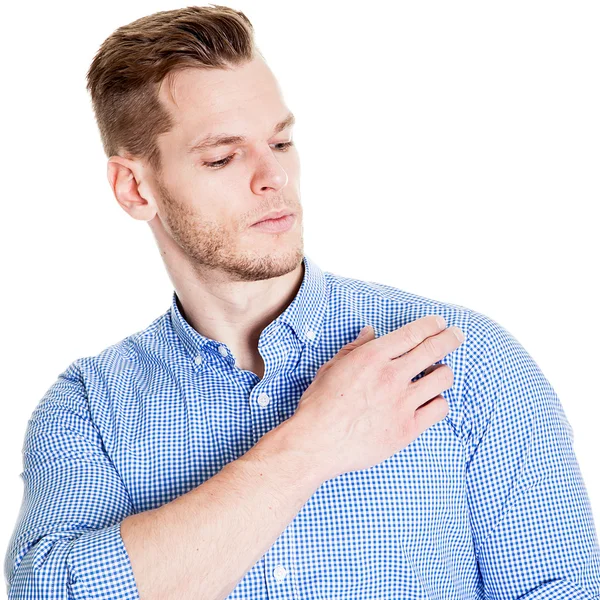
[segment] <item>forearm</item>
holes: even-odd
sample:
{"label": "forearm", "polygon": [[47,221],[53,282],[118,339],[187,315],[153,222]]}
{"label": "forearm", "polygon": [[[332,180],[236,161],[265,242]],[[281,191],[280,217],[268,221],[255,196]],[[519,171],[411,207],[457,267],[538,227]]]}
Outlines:
{"label": "forearm", "polygon": [[240,458],[228,464],[218,473],[193,490],[156,509],[129,516],[121,523],[121,535],[129,556],[141,600],[190,599],[219,600],[226,598],[244,576],[273,544],[279,536],[325,479],[317,474],[314,463],[291,443],[294,433],[289,419],[262,437],[258,444]]}

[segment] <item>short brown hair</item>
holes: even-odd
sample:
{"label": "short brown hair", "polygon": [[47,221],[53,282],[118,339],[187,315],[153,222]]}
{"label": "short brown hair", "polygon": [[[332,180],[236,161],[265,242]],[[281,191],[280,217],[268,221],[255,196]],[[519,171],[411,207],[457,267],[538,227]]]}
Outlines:
{"label": "short brown hair", "polygon": [[173,74],[178,70],[191,67],[207,69],[229,69],[252,60],[259,51],[254,42],[254,29],[248,18],[241,12],[223,5],[195,6],[159,12],[140,18],[115,30],[102,44],[96,54],[87,73],[87,84],[106,157],[122,153],[144,159],[160,173],[161,167],[160,153],[156,141],[157,136],[170,130],[173,125],[171,118],[158,100],[158,91],[163,79],[167,76],[167,83],[171,86]]}

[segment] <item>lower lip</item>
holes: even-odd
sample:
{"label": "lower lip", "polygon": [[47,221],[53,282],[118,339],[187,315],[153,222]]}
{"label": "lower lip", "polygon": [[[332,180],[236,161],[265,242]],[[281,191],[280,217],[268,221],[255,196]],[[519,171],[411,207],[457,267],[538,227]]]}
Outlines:
{"label": "lower lip", "polygon": [[294,215],[289,215],[276,219],[270,219],[262,221],[251,226],[262,231],[273,233],[279,233],[284,232],[290,229],[294,223],[295,217]]}

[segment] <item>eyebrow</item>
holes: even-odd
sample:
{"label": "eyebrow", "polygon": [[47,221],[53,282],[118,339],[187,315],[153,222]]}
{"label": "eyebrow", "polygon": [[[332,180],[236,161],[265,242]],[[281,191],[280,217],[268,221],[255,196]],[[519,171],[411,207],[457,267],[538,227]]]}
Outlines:
{"label": "eyebrow", "polygon": [[[200,152],[220,146],[244,143],[248,139],[244,136],[225,134],[209,134],[197,142],[195,141],[191,143],[187,150],[188,153]],[[295,124],[295,116],[290,112],[287,117],[275,125],[272,135],[274,135]]]}

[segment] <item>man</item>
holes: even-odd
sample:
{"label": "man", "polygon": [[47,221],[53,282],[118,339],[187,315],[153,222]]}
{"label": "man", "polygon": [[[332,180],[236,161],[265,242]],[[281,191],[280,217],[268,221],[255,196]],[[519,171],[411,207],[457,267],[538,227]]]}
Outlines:
{"label": "man", "polygon": [[[483,314],[392,288],[323,272],[303,251],[299,157],[292,138],[293,119],[275,79],[253,41],[252,26],[243,14],[221,5],[157,12],[118,29],[103,43],[88,72],[88,84],[108,161],[108,178],[119,205],[134,218],[148,222],[174,287],[170,308],[149,325],[96,355],[75,360],[49,389],[29,420],[24,442],[24,500],[4,564],[9,598],[284,598],[389,599],[402,598],[587,599],[600,597],[600,552],[589,501],[573,449],[573,434],[556,393],[532,358],[508,331]],[[355,336],[367,323],[375,327],[359,339]]]}

